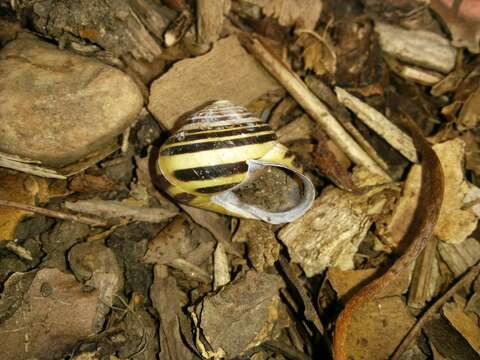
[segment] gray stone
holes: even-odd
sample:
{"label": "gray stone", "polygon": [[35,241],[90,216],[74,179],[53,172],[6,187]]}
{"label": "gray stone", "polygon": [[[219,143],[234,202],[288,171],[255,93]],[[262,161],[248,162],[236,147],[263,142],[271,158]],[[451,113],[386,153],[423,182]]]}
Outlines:
{"label": "gray stone", "polygon": [[58,48],[31,35],[23,34],[0,50],[0,97],[2,102],[0,108],[0,152],[38,161],[45,165],[57,168],[74,163],[103,148],[110,143],[129,126],[133,123],[143,104],[143,98],[135,83],[125,74],[119,70],[93,59],[84,57]]}

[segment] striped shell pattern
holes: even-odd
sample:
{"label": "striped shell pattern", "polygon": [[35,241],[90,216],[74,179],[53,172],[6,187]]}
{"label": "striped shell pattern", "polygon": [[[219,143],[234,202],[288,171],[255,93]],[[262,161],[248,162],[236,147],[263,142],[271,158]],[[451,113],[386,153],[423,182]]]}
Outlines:
{"label": "striped shell pattern", "polygon": [[[304,213],[311,206],[314,196],[314,190],[310,180],[301,174],[301,170],[294,165],[294,158],[287,148],[279,143],[275,134],[268,124],[255,117],[243,107],[235,105],[228,101],[222,100],[213,103],[189,116],[185,124],[169,138],[160,148],[157,165],[157,175],[162,188],[178,202],[227,214],[241,217],[259,219],[274,223],[288,222]],[[261,166],[276,166],[295,172],[303,183],[305,195],[298,209],[292,209],[286,212],[270,214],[249,205],[243,204],[231,192],[248,180],[251,169]]]}

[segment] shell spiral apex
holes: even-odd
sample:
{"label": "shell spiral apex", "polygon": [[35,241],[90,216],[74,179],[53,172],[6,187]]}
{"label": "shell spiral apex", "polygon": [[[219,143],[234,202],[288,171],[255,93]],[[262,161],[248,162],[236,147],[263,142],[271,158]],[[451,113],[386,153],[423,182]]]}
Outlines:
{"label": "shell spiral apex", "polygon": [[255,117],[245,107],[237,106],[226,100],[219,100],[190,115],[183,126],[170,136],[160,148],[156,167],[157,184],[178,202],[234,216],[263,220],[275,224],[290,222],[302,215],[310,208],[315,197],[315,191],[312,183],[294,163],[294,158],[287,148],[278,142],[275,134],[268,124]]}

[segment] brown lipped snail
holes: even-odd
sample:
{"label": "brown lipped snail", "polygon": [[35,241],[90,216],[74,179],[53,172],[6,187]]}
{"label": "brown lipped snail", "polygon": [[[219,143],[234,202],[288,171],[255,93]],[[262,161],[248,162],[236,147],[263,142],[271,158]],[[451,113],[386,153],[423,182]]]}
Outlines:
{"label": "brown lipped snail", "polygon": [[185,122],[160,148],[155,166],[155,183],[178,202],[196,207],[234,216],[261,220],[274,224],[279,224],[293,221],[305,213],[311,206],[315,197],[315,190],[311,180],[303,174],[298,166],[292,153],[283,145],[278,142],[275,134],[268,124],[255,117],[243,107],[237,106],[226,100],[219,100],[188,116]]}

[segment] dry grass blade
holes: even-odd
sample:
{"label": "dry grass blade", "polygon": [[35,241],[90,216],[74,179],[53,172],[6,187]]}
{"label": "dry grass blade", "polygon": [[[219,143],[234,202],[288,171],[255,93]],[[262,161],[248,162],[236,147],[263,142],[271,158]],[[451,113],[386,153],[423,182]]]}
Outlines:
{"label": "dry grass blade", "polygon": [[421,158],[422,170],[422,181],[419,200],[415,212],[414,219],[410,225],[405,238],[410,245],[405,252],[384,274],[367,285],[351,297],[337,319],[335,325],[333,348],[334,358],[338,360],[344,360],[348,359],[345,347],[350,322],[357,309],[373,300],[381,290],[387,286],[411,265],[419,255],[433,235],[433,230],[438,219],[443,198],[444,186],[443,170],[437,156],[412,120],[407,119],[406,124],[410,132]]}

